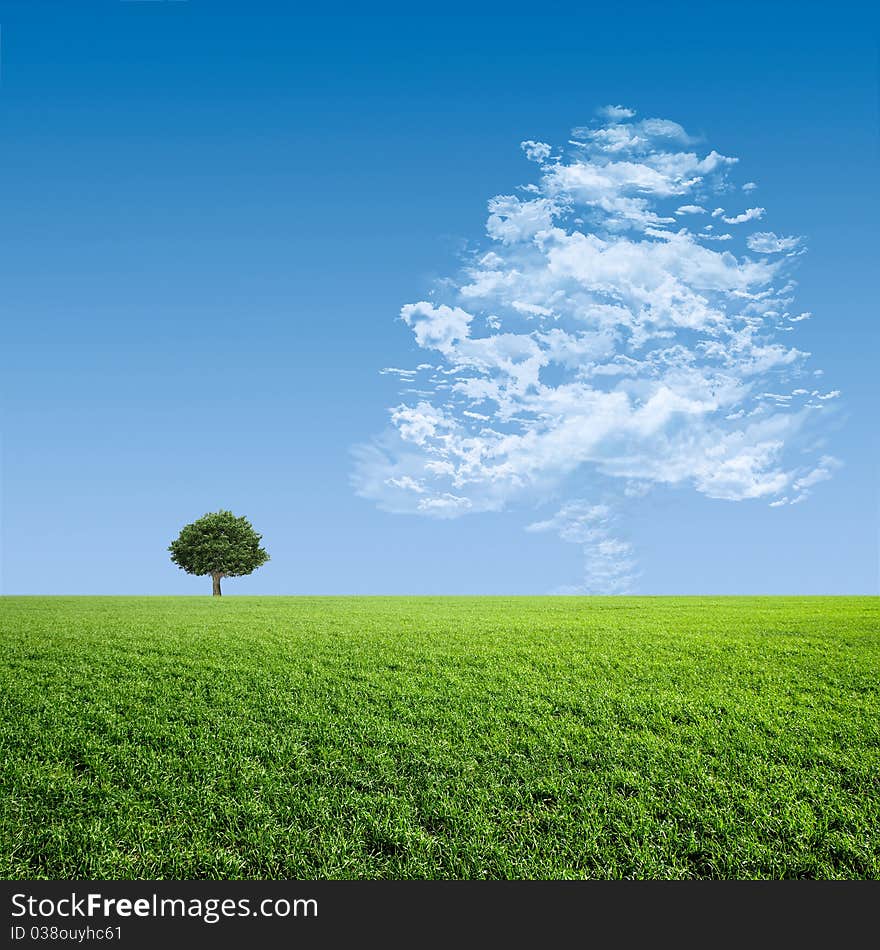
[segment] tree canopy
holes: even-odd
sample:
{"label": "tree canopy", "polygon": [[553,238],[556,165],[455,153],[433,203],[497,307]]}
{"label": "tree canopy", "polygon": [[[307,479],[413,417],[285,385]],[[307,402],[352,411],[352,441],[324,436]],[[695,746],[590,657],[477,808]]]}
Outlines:
{"label": "tree canopy", "polygon": [[178,537],[169,547],[172,561],[188,573],[201,576],[210,574],[213,578],[213,594],[218,597],[221,593],[220,578],[248,575],[269,560],[269,555],[260,545],[262,537],[245,517],[236,517],[231,511],[222,510],[206,514],[192,523],[183,527]]}

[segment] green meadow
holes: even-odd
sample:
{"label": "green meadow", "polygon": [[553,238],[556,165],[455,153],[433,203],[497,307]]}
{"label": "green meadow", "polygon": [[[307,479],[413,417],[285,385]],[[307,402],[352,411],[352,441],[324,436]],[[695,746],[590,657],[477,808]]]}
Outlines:
{"label": "green meadow", "polygon": [[0,878],[412,878],[493,879],[600,878],[880,878],[880,598],[847,598],[43,598],[0,599]]}

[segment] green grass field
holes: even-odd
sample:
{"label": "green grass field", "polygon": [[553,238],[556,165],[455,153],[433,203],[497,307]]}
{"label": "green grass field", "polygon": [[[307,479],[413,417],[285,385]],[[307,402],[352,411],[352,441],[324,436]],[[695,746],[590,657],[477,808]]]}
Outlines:
{"label": "green grass field", "polygon": [[0,874],[3,878],[880,878],[880,598],[22,598],[1,599]]}

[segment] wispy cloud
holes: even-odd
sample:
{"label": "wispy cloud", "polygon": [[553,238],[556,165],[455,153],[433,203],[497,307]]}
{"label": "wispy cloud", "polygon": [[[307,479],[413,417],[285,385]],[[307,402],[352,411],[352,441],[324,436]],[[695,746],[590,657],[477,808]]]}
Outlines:
{"label": "wispy cloud", "polygon": [[772,232],[756,232],[747,237],[746,242],[749,249],[758,253],[783,253],[792,251],[801,245],[801,237],[781,237]]}
{"label": "wispy cloud", "polygon": [[810,497],[812,488],[817,484],[830,479],[833,475],[843,464],[839,459],[827,455],[821,457],[817,465],[813,468],[804,472],[792,481],[792,488],[796,494],[790,497],[786,495],[770,503],[770,507],[780,507],[788,505],[796,505],[805,501]]}
{"label": "wispy cloud", "polygon": [[[798,502],[835,467],[826,455],[810,469],[803,468],[802,438],[838,391],[822,394],[793,383],[808,373],[809,354],[790,344],[789,335],[809,315],[791,316],[794,284],[790,276],[800,239],[768,231],[715,235],[707,226],[694,233],[685,224],[688,215],[710,214],[733,226],[762,218],[764,207],[726,216],[717,199],[730,191],[738,159],[703,148],[678,124],[664,119],[637,119],[632,109],[611,105],[600,110],[602,121],[574,129],[564,149],[528,138],[521,146],[537,177],[510,194],[490,198],[484,245],[467,256],[457,274],[438,283],[428,299],[406,304],[400,312],[418,347],[432,355],[414,370],[386,369],[420,394],[388,408],[388,430],[356,449],[355,489],[387,510],[444,518],[555,502],[556,514],[532,523],[530,531],[551,530],[585,548],[584,590],[629,590],[636,575],[634,553],[611,529],[610,498],[622,512],[632,497],[659,485],[688,485],[705,496],[732,501],[761,499],[777,507]],[[583,500],[600,494],[602,505]]]}
{"label": "wispy cloud", "polygon": [[613,513],[607,505],[595,505],[582,500],[576,500],[563,505],[551,518],[527,525],[526,530],[532,532],[553,531],[564,541],[581,545],[584,558],[584,575],[582,583],[560,587],[552,592],[562,594],[622,594],[631,592],[635,577],[635,563],[631,544],[613,535],[611,528]]}

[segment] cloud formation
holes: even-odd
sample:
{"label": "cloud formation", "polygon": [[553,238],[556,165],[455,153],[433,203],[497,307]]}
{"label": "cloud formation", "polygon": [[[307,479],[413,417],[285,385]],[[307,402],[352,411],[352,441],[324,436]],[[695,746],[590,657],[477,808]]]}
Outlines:
{"label": "cloud formation", "polygon": [[801,237],[781,237],[772,232],[755,232],[746,238],[747,247],[757,253],[783,253],[793,251],[801,244]]}
{"label": "cloud formation", "polygon": [[528,524],[526,530],[532,532],[554,531],[562,540],[580,545],[583,549],[584,563],[584,575],[582,584],[562,586],[551,592],[558,594],[597,593],[602,594],[621,594],[630,592],[636,576],[632,545],[614,536],[611,529],[613,514],[608,505],[593,505],[581,499],[564,504],[550,519]]}
{"label": "cloud formation", "polygon": [[739,224],[762,218],[765,212],[764,207],[754,207],[748,209],[744,212],[732,217],[723,216],[722,219],[726,224]]}
{"label": "cloud formation", "polygon": [[458,274],[439,283],[428,299],[404,305],[400,313],[418,348],[430,354],[415,370],[385,369],[418,390],[417,396],[389,407],[386,432],[356,449],[355,490],[388,511],[452,518],[471,513],[556,503],[557,513],[529,524],[529,531],[551,530],[585,548],[585,580],[578,590],[619,593],[630,589],[636,573],[632,547],[610,531],[615,509],[656,486],[689,486],[703,495],[728,501],[761,500],[775,507],[799,503],[840,464],[828,455],[812,462],[803,452],[807,433],[837,390],[825,395],[795,382],[819,371],[807,368],[810,356],[785,336],[810,315],[792,312],[795,284],[789,272],[802,240],[768,231],[715,234],[705,215],[739,226],[764,217],[763,206],[728,216],[717,200],[737,185],[729,179],[739,160],[702,147],[677,123],[664,119],[637,119],[634,111],[617,104],[600,109],[594,124],[576,128],[562,150],[529,138],[520,144],[525,157],[536,166],[537,180],[489,199],[485,242],[467,255]]}

